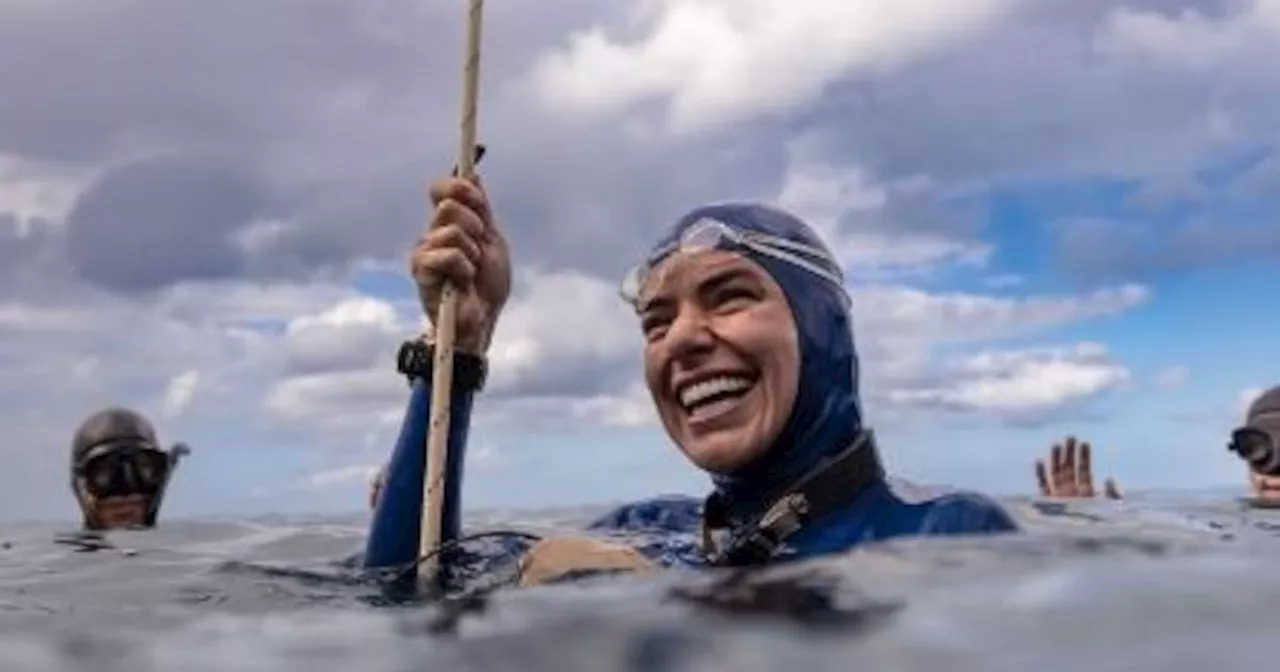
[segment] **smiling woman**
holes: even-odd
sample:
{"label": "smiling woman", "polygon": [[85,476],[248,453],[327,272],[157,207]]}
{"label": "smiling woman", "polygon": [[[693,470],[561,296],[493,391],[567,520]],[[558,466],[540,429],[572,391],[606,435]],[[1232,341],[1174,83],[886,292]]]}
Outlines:
{"label": "smiling woman", "polygon": [[[887,484],[872,432],[864,426],[858,388],[858,363],[842,270],[810,227],[786,212],[753,203],[699,207],[682,218],[625,279],[622,295],[635,307],[644,336],[644,377],[666,431],[690,462],[711,475],[715,489],[705,501],[670,496],[622,507],[592,524],[592,531],[642,530],[655,533],[642,556],[664,565],[742,565],[842,551],[862,543],[901,536],[1003,532],[1017,529],[1012,520],[992,499],[962,492],[912,504],[902,500]],[[510,259],[484,193],[476,184],[452,178],[434,186],[435,215],[411,262],[427,314],[432,317],[442,282],[455,282],[460,295],[444,530],[444,540],[458,539],[461,465],[473,395],[484,383],[486,346],[510,288]],[[400,441],[391,460],[369,539],[366,564],[373,568],[414,562],[423,467],[422,451],[429,370],[409,371],[417,383]],[[596,568],[637,567],[635,551],[601,542],[586,545],[579,538],[557,546],[553,539],[536,545],[521,565],[548,577]],[[423,355],[412,359],[428,366],[433,358]]]}
{"label": "smiling woman", "polygon": [[695,256],[682,256],[664,263],[664,272],[651,285],[638,309],[645,337],[645,377],[663,424],[677,445],[695,465],[711,473],[732,473],[756,460],[782,431],[798,387],[799,355],[795,324],[781,288],[759,267],[739,255],[714,249]]}

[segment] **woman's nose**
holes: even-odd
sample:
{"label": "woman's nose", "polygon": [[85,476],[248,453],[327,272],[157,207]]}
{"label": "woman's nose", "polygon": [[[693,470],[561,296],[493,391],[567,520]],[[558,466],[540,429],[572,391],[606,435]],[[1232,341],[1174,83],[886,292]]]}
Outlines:
{"label": "woman's nose", "polygon": [[673,355],[678,357],[707,351],[711,349],[714,344],[714,338],[711,332],[709,322],[706,315],[700,311],[684,310],[670,325],[666,338]]}

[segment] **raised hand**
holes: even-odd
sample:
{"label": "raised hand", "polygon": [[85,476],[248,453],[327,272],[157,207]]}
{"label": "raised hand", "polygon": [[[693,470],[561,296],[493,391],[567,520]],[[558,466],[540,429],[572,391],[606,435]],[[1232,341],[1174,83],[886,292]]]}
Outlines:
{"label": "raised hand", "polygon": [[[1036,460],[1035,468],[1040,494],[1047,497],[1084,498],[1096,497],[1092,467],[1092,450],[1089,442],[1077,442],[1076,437],[1067,437],[1065,440],[1052,446],[1048,469],[1042,460]],[[1104,483],[1103,494],[1107,499],[1122,499],[1121,494],[1114,480],[1108,477]]]}

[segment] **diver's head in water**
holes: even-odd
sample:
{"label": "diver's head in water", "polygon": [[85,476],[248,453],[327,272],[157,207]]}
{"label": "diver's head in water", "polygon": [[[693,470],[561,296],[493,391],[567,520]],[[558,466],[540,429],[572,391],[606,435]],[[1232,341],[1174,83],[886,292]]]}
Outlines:
{"label": "diver's head in water", "polygon": [[711,473],[723,492],[758,491],[799,475],[821,459],[852,444],[862,429],[857,380],[857,365],[848,300],[839,263],[811,229],[794,216],[774,208],[753,204],[727,204],[702,207],[683,216],[624,281],[623,293],[636,309],[644,334],[645,379],[666,431],[692,463]]}
{"label": "diver's head in water", "polygon": [[1246,415],[1246,426],[1258,429],[1267,433],[1280,441],[1280,386],[1276,386],[1262,393],[1252,401]]}
{"label": "diver's head in water", "polygon": [[153,426],[138,413],[122,408],[110,408],[93,414],[81,424],[73,440],[71,460],[71,487],[81,508],[85,527],[89,529],[154,526],[166,487],[178,458],[190,450],[182,443],[167,451],[160,448]]}
{"label": "diver's head in water", "polygon": [[1254,399],[1247,410],[1245,424],[1233,431],[1229,448],[1240,455],[1249,465],[1255,490],[1269,499],[1280,498],[1280,429],[1280,385],[1264,392]]}

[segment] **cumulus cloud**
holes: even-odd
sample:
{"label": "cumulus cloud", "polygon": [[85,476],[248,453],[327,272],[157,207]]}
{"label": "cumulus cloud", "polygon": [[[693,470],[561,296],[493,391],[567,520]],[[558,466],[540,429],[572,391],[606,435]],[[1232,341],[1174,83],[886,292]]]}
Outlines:
{"label": "cumulus cloud", "polygon": [[762,0],[668,0],[650,5],[642,37],[633,40],[618,36],[599,26],[574,34],[565,50],[544,58],[536,74],[542,95],[556,110],[612,115],[656,99],[669,108],[669,125],[680,132],[733,124],[756,114],[789,110],[814,100],[828,85],[861,71],[883,72],[920,55],[935,52],[980,31],[1013,4],[1004,0],[978,0],[952,6],[917,0],[850,2],[839,0],[797,0],[784,4]]}
{"label": "cumulus cloud", "polygon": [[301,375],[370,367],[387,363],[396,343],[408,336],[406,325],[394,306],[387,302],[366,296],[346,299],[316,315],[303,315],[291,320],[285,328],[285,338],[288,351],[287,369],[289,373]]}
{"label": "cumulus cloud", "polygon": [[789,164],[782,188],[772,201],[798,215],[818,229],[850,274],[863,277],[913,271],[920,272],[951,264],[982,268],[992,253],[991,245],[976,239],[971,219],[967,214],[940,204],[935,187],[926,178],[900,180],[894,183],[880,183],[859,166],[835,165],[823,159],[813,159],[812,141],[800,140],[789,147]]}
{"label": "cumulus cloud", "polygon": [[200,380],[200,376],[198,370],[188,370],[171,378],[165,391],[162,402],[162,413],[167,417],[172,418],[182,413],[190,404]]}
{"label": "cumulus cloud", "polygon": [[1254,0],[1240,5],[1239,13],[1216,16],[1200,8],[1188,7],[1171,14],[1141,8],[1117,7],[1109,15],[1095,38],[1100,52],[1147,57],[1172,66],[1199,69],[1220,65],[1229,59],[1251,56],[1250,51],[1260,40],[1272,40],[1280,28],[1280,4],[1272,0]]}
{"label": "cumulus cloud", "polygon": [[965,293],[932,293],[904,286],[879,285],[855,289],[853,293],[859,326],[862,331],[886,338],[911,340],[922,338],[932,341],[981,341],[1028,334],[1090,318],[1119,315],[1149,299],[1149,290],[1142,285],[1130,284],[1081,295],[1040,296],[1032,295],[1014,298]]}
{"label": "cumulus cloud", "polygon": [[895,403],[930,408],[988,413],[1022,422],[1042,419],[1045,413],[1061,411],[1063,407],[1083,402],[1129,383],[1130,372],[1110,356],[1105,346],[1095,343],[1081,343],[1073,346],[1000,351],[984,351],[946,364],[936,375],[939,380],[913,386],[908,385],[887,392],[888,400]]}

